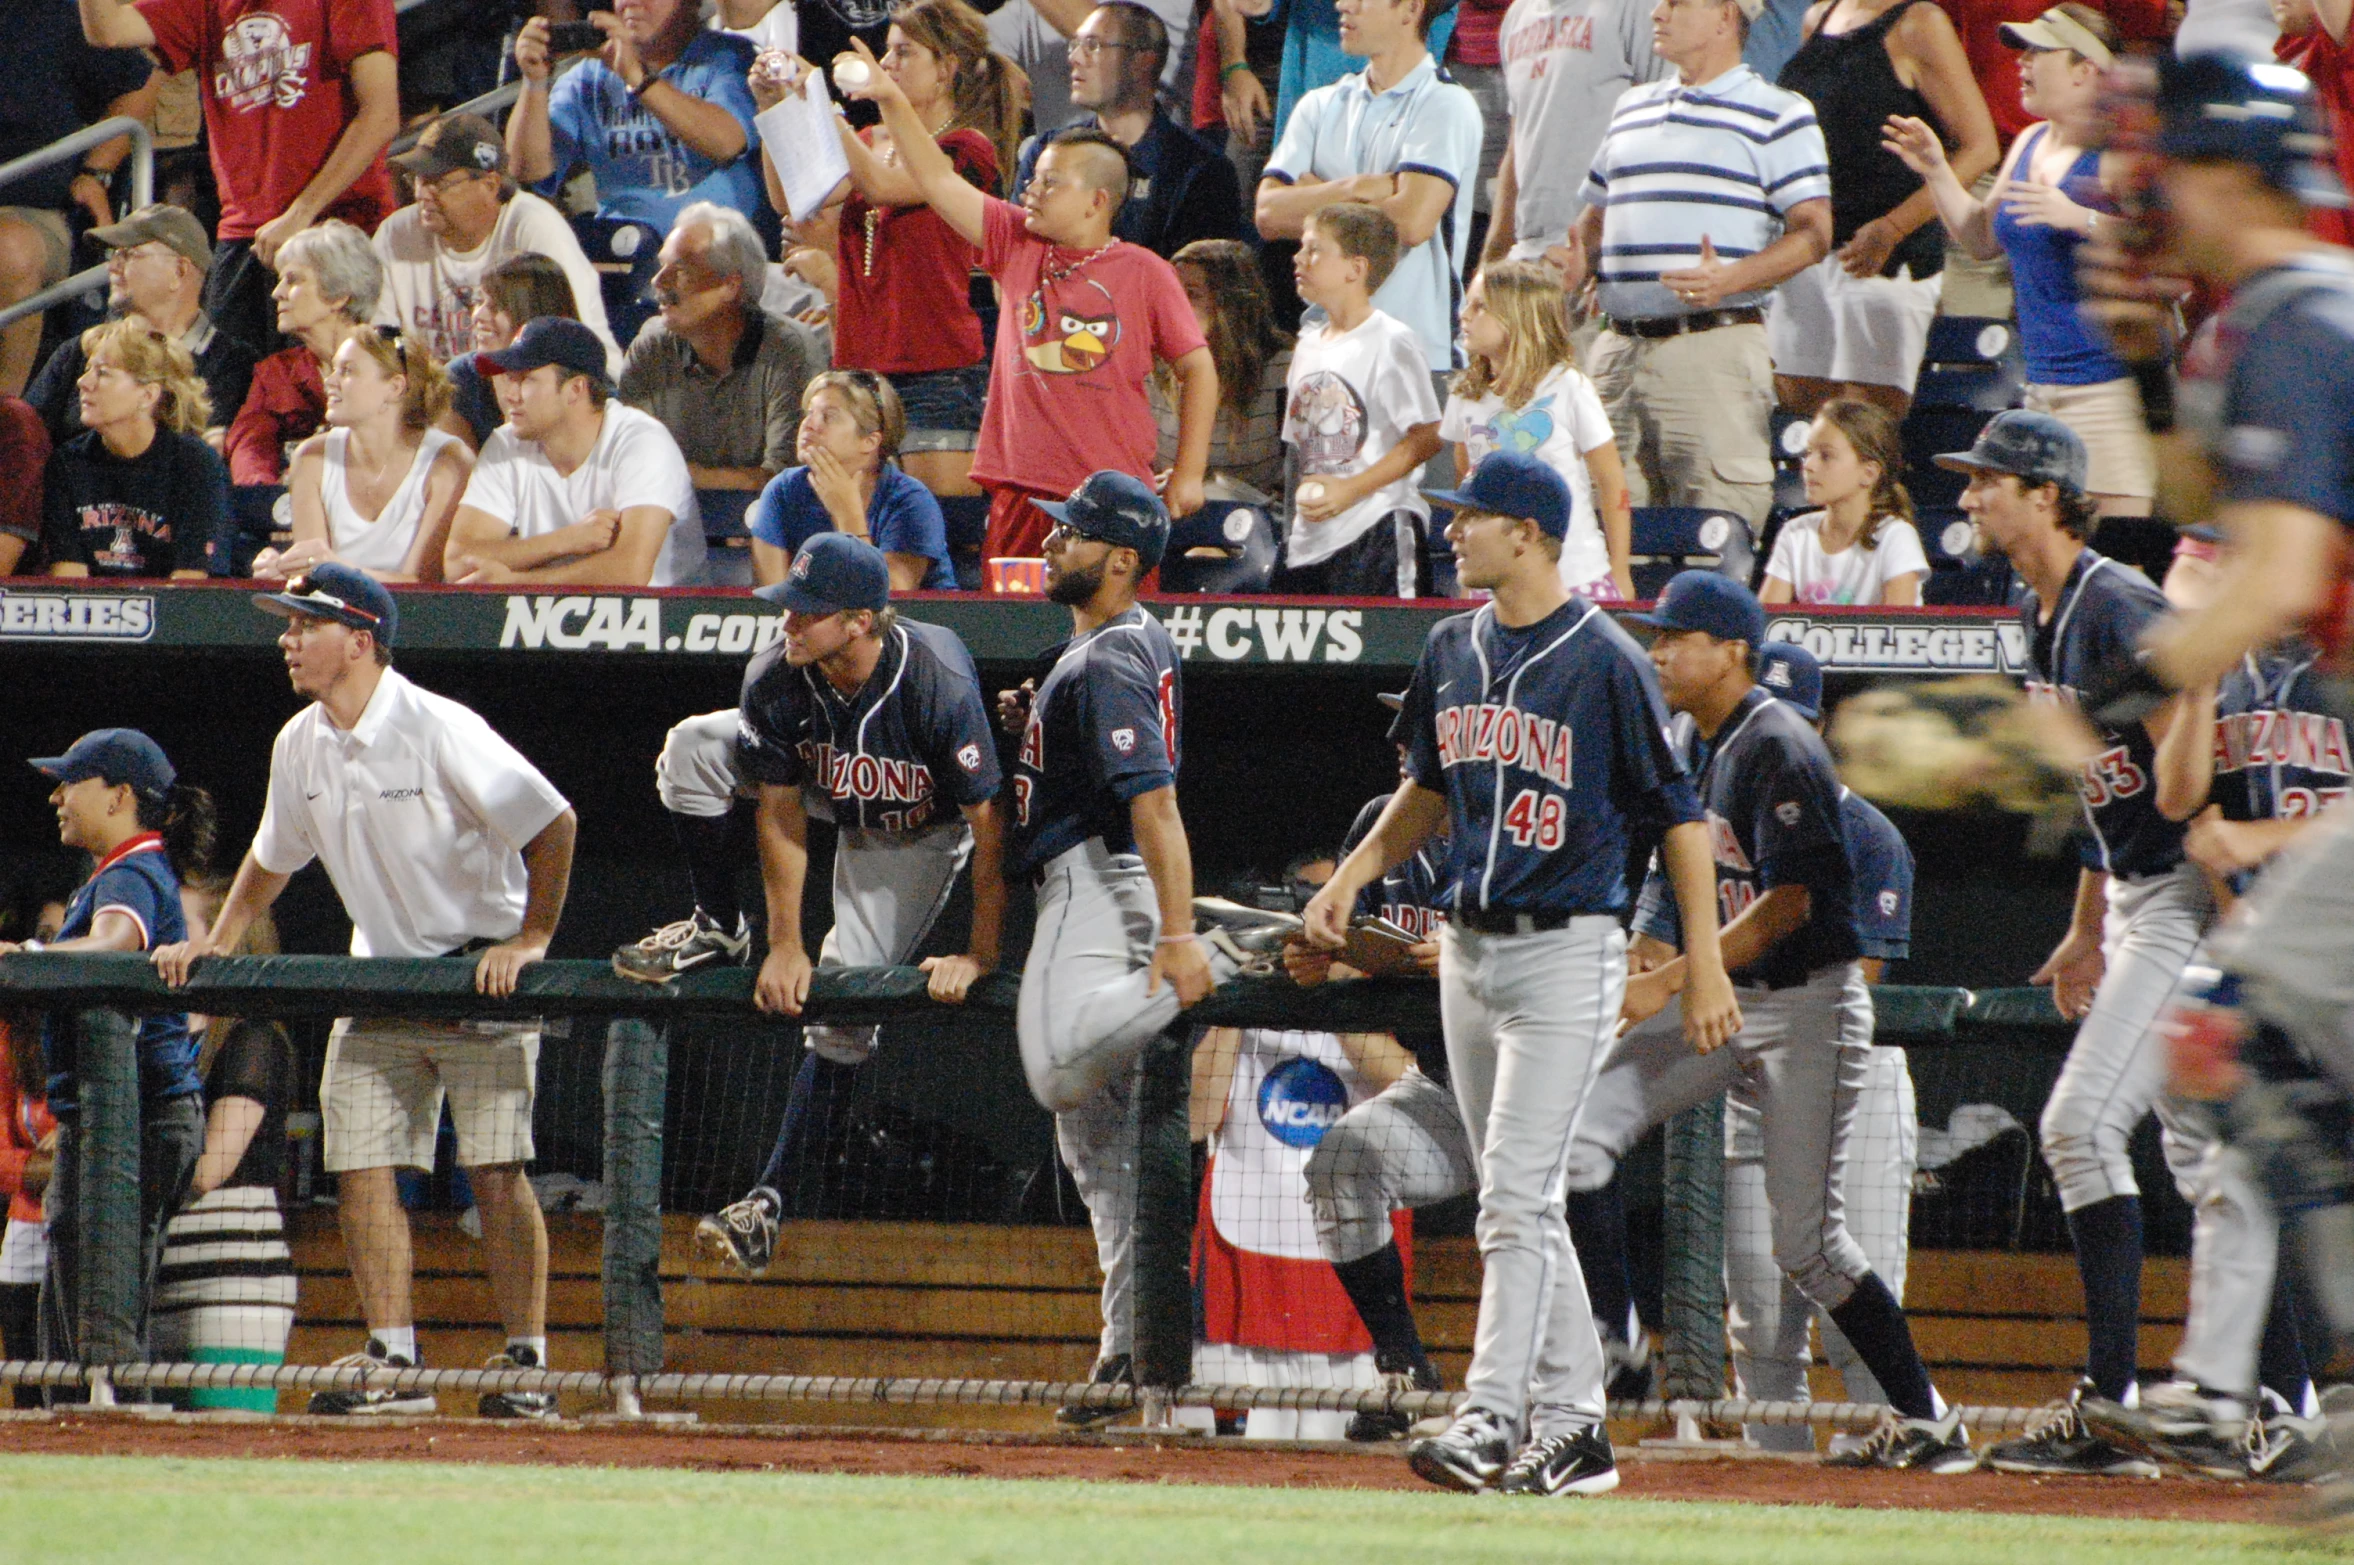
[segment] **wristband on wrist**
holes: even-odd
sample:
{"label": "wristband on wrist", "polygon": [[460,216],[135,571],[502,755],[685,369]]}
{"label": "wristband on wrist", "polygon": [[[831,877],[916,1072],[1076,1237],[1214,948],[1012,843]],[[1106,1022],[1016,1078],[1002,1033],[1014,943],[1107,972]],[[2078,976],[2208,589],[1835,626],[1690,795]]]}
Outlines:
{"label": "wristband on wrist", "polygon": [[1221,85],[1236,72],[1246,72],[1251,69],[1247,61],[1236,61],[1227,64],[1221,69],[1219,77]]}
{"label": "wristband on wrist", "polygon": [[1180,944],[1189,942],[1196,938],[1192,933],[1178,935],[1164,935],[1159,937],[1157,943],[1163,945]]}

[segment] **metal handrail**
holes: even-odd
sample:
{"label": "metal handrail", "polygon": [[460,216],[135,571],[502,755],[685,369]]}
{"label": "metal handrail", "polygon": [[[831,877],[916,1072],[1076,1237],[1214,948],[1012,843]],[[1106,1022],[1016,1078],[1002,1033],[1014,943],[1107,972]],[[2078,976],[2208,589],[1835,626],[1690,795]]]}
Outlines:
{"label": "metal handrail", "polygon": [[[473,114],[488,119],[498,111],[510,107],[519,99],[526,81],[517,77],[484,94],[448,109],[422,124],[397,136],[387,149],[388,155],[399,155],[409,150],[432,125],[459,113]],[[583,53],[561,57],[553,62],[549,82],[551,86],[555,80],[589,59],[596,58],[592,53]]]}
{"label": "metal handrail", "polygon": [[[153,202],[154,142],[152,132],[142,121],[116,116],[93,125],[0,166],[1,187],[128,134],[132,141],[132,210]],[[89,268],[24,300],[0,309],[0,329],[82,295],[107,282],[106,265]]]}

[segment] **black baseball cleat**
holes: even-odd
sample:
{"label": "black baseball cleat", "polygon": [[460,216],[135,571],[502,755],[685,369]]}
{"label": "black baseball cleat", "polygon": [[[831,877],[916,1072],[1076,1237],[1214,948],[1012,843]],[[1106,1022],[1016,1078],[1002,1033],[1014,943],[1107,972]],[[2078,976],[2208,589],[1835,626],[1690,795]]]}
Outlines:
{"label": "black baseball cleat", "polygon": [[739,913],[732,935],[698,907],[689,918],[665,925],[644,938],[616,950],[611,961],[616,975],[639,982],[663,984],[699,967],[744,964],[751,949],[751,933],[746,919]]}
{"label": "black baseball cleat", "polygon": [[[2094,1437],[2125,1453],[2206,1476],[2233,1481],[2251,1476],[2250,1448],[2251,1422],[2236,1399],[2218,1396],[2190,1383],[2176,1381],[2143,1389],[2139,1407],[2129,1408],[2110,1399],[2091,1394],[2080,1395],[2076,1405],[2084,1427]],[[2276,1461],[2288,1454],[2285,1449],[2274,1456]]]}
{"label": "black baseball cleat", "polygon": [[[433,1415],[438,1408],[432,1393],[363,1387],[313,1392],[306,1409],[313,1416],[348,1416],[371,1417]],[[330,1369],[361,1368],[388,1372],[416,1367],[410,1358],[389,1354],[381,1342],[371,1336],[360,1351],[331,1361]]]}
{"label": "black baseball cleat", "polygon": [[2089,1380],[2081,1380],[2068,1399],[2049,1408],[2018,1437],[1992,1445],[1984,1455],[1984,1465],[1999,1471],[2033,1475],[2073,1475],[2154,1478],[2162,1471],[2155,1461],[2112,1443],[2090,1428],[2083,1417],[2083,1403],[2099,1395]]}
{"label": "black baseball cleat", "polygon": [[1197,897],[1192,904],[1197,932],[1210,937],[1223,936],[1236,952],[1249,956],[1270,956],[1278,953],[1286,942],[1300,933],[1304,925],[1297,915],[1248,907],[1223,898]]}
{"label": "black baseball cleat", "polygon": [[[1100,1405],[1091,1401],[1058,1408],[1054,1422],[1066,1428],[1089,1428],[1115,1420],[1133,1411],[1133,1406],[1107,1403]],[[1101,1386],[1119,1385],[1134,1386],[1133,1357],[1124,1353],[1097,1359],[1088,1383]]]}
{"label": "black baseball cleat", "polygon": [[727,1269],[747,1278],[764,1275],[773,1260],[780,1225],[774,1207],[757,1192],[699,1220],[694,1235],[697,1248]]}
{"label": "black baseball cleat", "polygon": [[1908,1418],[1891,1411],[1876,1430],[1859,1444],[1823,1457],[1821,1465],[1829,1467],[1909,1470],[1944,1475],[1966,1473],[1981,1465],[1957,1411],[1950,1411],[1941,1419]]}
{"label": "black baseball cleat", "polygon": [[[557,1415],[556,1396],[549,1391],[487,1391],[478,1400],[478,1415],[487,1419],[554,1419]],[[489,1371],[544,1368],[534,1350],[527,1345],[515,1344],[487,1360],[484,1367]]]}
{"label": "black baseball cleat", "polygon": [[1606,1493],[1618,1487],[1619,1478],[1607,1432],[1597,1422],[1542,1438],[1523,1448],[1506,1467],[1496,1484],[1498,1493],[1537,1496],[1588,1496]]}
{"label": "black baseball cleat", "polygon": [[[1344,1438],[1350,1442],[1369,1443],[1406,1438],[1415,1422],[1414,1416],[1395,1410],[1394,1405],[1375,1411],[1360,1411],[1353,1415],[1344,1432]],[[1426,1363],[1411,1371],[1387,1371],[1382,1373],[1383,1389],[1390,1398],[1413,1392],[1438,1392],[1444,1387],[1435,1367]]]}
{"label": "black baseball cleat", "polygon": [[1412,1441],[1407,1450],[1409,1465],[1416,1474],[1436,1486],[1474,1493],[1489,1489],[1502,1474],[1511,1455],[1511,1440],[1496,1415],[1484,1408],[1466,1406],[1444,1432]]}

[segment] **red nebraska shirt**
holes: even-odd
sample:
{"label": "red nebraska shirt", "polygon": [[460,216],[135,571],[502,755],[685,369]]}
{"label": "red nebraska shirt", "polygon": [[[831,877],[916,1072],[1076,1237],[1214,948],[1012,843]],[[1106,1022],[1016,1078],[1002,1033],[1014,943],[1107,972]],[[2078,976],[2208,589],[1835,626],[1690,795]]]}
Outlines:
{"label": "red nebraska shirt", "polygon": [[[853,188],[839,216],[836,258],[840,297],[835,320],[835,363],[891,376],[954,369],[980,363],[985,351],[979,320],[970,303],[971,274],[979,253],[926,204],[878,208]],[[986,193],[999,188],[999,170],[995,147],[981,131],[967,127],[949,132],[938,141],[963,179]],[[875,214],[870,257],[869,214]]]}
{"label": "red nebraska shirt", "polygon": [[[283,213],[324,164],[358,107],[348,78],[351,63],[369,52],[398,53],[394,0],[138,0],[137,7],[156,37],[156,50],[168,73],[197,69],[212,162],[223,206],[218,238],[243,240]],[[381,155],[322,215],[352,222],[370,234],[394,207],[389,177]]]}
{"label": "red nebraska shirt", "polygon": [[[2277,58],[2308,76],[2325,111],[2332,135],[2335,167],[2341,182],[2354,192],[2354,94],[2354,50],[2330,38],[2318,24],[2310,34],[2282,37],[2275,44]],[[2319,236],[2339,245],[2354,242],[2354,215],[2343,209],[2315,208],[2309,212],[2308,227]]]}
{"label": "red nebraska shirt", "polygon": [[1046,494],[1065,495],[1096,470],[1117,469],[1150,483],[1158,436],[1145,385],[1156,360],[1174,361],[1206,343],[1180,281],[1170,263],[1140,246],[1118,240],[1091,259],[1029,233],[1021,206],[986,197],[982,265],[1003,290],[990,389],[971,473],[976,483],[1013,485]]}

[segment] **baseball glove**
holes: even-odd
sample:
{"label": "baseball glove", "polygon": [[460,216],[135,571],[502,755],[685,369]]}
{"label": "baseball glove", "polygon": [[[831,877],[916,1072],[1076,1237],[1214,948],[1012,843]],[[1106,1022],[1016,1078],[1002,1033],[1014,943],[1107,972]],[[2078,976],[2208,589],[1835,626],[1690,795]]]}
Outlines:
{"label": "baseball glove", "polygon": [[1986,809],[2033,815],[2071,814],[2077,807],[2079,767],[2096,751],[2091,732],[2071,711],[2046,703],[2031,703],[2022,688],[1998,676],[1978,675],[1931,682],[1915,681],[1873,687],[1841,704],[1830,725],[1829,737],[1846,783],[1865,798],[1902,808],[1931,811]]}

